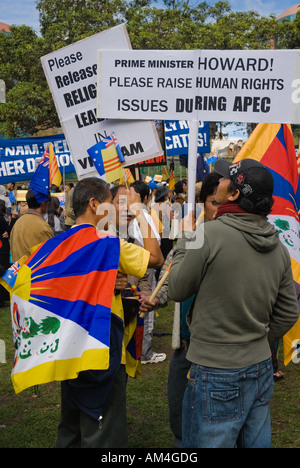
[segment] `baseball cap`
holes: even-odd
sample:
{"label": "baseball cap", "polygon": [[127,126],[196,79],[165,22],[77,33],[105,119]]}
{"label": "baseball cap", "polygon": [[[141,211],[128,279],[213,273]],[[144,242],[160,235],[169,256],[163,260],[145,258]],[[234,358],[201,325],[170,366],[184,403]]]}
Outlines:
{"label": "baseball cap", "polygon": [[226,160],[219,160],[216,162],[214,167],[216,172],[222,176],[231,180],[236,188],[247,198],[255,203],[263,198],[272,196],[274,185],[273,177],[269,170],[264,165],[258,161],[253,159],[244,159],[233,164]]}

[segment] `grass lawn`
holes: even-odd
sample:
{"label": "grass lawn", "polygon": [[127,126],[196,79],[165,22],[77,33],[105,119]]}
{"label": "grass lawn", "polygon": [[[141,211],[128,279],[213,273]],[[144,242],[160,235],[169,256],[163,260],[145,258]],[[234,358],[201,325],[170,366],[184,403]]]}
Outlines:
{"label": "grass lawn", "polygon": [[[10,377],[14,351],[11,335],[10,314],[8,308],[0,308],[0,339],[5,341],[6,347],[6,363],[0,363],[0,448],[51,448],[55,445],[57,426],[60,416],[60,383],[53,383],[26,390],[19,395],[15,395],[11,384]],[[158,352],[166,352],[168,361],[155,365],[147,365],[142,367],[142,377],[137,380],[129,379],[127,393],[128,420],[129,430],[129,447],[134,448],[173,448],[173,436],[170,430],[168,419],[167,384],[169,364],[172,354],[171,342],[172,322],[172,302],[168,308],[159,310],[153,343],[153,349]],[[300,448],[300,365],[291,363],[286,368],[280,363],[280,368],[286,376],[282,381],[275,383],[275,391],[271,406],[273,443],[273,448]]]}

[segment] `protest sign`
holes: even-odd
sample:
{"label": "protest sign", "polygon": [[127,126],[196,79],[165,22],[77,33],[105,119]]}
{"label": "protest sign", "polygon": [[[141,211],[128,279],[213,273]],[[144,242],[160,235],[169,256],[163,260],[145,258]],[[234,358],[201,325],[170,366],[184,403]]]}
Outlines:
{"label": "protest sign", "polygon": [[166,166],[167,164],[166,154],[158,157],[143,161],[139,163],[138,163],[136,167],[141,168],[141,167],[160,166]]}
{"label": "protest sign", "polygon": [[98,69],[97,114],[99,118],[142,119],[228,121],[278,123],[300,123],[300,50],[149,50],[120,51],[116,50],[98,50]]}
{"label": "protest sign", "polygon": [[163,152],[153,123],[149,121],[125,122],[119,120],[109,121],[97,118],[96,111],[97,76],[97,49],[102,48],[115,48],[125,50],[131,47],[125,24],[109,29],[51,53],[41,58],[43,67],[56,107],[73,159],[78,177],[99,176],[87,152],[87,150],[114,131],[122,148],[125,159],[125,166],[153,157],[158,156]]}
{"label": "protest sign", "polygon": [[0,184],[6,184],[10,182],[14,182],[27,181],[31,180],[36,168],[36,161],[43,157],[43,154],[50,142],[52,144],[61,174],[69,174],[75,172],[75,168],[72,162],[70,152],[67,143],[63,134],[44,137],[34,137],[15,139],[0,140]]}
{"label": "protest sign", "polygon": [[[190,126],[189,122],[185,120],[179,121],[175,121],[165,120],[165,137],[166,155],[168,156],[188,154],[189,134],[189,130]],[[199,121],[198,138],[198,153],[210,153],[210,139],[209,122]]]}

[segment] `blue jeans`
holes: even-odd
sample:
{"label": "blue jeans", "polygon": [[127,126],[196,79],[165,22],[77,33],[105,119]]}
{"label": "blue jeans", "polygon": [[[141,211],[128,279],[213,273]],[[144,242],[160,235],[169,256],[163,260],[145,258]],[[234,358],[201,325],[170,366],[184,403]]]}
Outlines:
{"label": "blue jeans", "polygon": [[222,369],[210,368],[194,364],[191,365],[188,382],[183,401],[183,448],[232,448],[236,447],[255,448],[271,448],[271,428],[269,402],[273,394],[273,370],[271,358],[260,363],[240,369]]}

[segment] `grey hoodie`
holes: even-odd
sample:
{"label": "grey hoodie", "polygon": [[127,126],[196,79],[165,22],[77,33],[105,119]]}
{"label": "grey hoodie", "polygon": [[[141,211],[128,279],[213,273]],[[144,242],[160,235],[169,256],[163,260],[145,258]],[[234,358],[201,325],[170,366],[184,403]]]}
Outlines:
{"label": "grey hoodie", "polygon": [[169,295],[174,301],[181,302],[195,293],[195,299],[188,318],[191,335],[191,339],[187,359],[194,363],[217,368],[239,368],[255,364],[266,359],[271,355],[269,343],[277,341],[295,324],[298,318],[298,305],[288,251],[279,240],[278,233],[265,217],[252,214],[225,214],[215,221],[206,223],[198,229],[204,229],[203,247],[197,249],[185,250],[186,244],[185,239],[179,240],[175,249],[169,277]]}
{"label": "grey hoodie", "polygon": [[11,203],[9,199],[6,195],[6,190],[4,186],[0,185],[0,199],[4,201],[5,203],[6,209],[8,213],[9,214],[10,214],[11,208]]}

